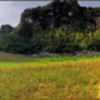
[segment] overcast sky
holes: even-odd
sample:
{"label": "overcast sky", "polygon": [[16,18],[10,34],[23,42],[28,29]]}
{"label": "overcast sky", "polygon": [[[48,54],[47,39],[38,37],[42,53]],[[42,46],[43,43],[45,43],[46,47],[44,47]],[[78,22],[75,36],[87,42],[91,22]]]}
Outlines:
{"label": "overcast sky", "polygon": [[[19,22],[21,13],[22,13],[24,9],[28,8],[32,8],[33,7],[46,5],[48,2],[48,1],[43,2],[45,1],[36,1],[38,2],[34,1],[25,1],[27,2],[23,1],[18,1],[20,2],[16,1],[7,1],[9,2],[5,1],[0,1],[0,26],[5,24],[9,24],[13,26],[17,26]],[[100,8],[100,2],[99,1],[91,2],[93,1],[89,2],[89,1],[84,2],[82,1],[78,3],[82,6],[89,6],[94,7],[99,6]]]}

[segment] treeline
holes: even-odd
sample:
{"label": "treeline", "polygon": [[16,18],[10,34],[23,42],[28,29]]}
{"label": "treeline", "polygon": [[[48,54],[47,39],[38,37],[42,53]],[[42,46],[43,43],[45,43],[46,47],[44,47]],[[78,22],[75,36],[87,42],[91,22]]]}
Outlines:
{"label": "treeline", "polygon": [[30,38],[25,38],[17,34],[13,33],[8,34],[0,36],[0,50],[1,50],[14,53],[30,54],[42,52],[46,51],[54,53],[70,53],[74,52],[73,53],[77,51],[89,50],[94,51],[94,50],[96,51],[100,51],[100,33],[99,31],[93,32],[87,32],[84,34],[85,33],[74,32],[70,33],[72,32],[65,32],[60,28],[56,30],[46,31],[41,32],[41,34],[38,34]]}

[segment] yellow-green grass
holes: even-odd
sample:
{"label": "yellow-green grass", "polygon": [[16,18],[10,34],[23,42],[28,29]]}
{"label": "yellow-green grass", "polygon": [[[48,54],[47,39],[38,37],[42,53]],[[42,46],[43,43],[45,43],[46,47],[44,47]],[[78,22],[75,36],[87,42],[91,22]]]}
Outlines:
{"label": "yellow-green grass", "polygon": [[3,52],[0,52],[0,98],[11,99],[23,99],[46,98],[60,98],[58,99],[65,98],[97,98],[100,90],[99,91],[100,81],[100,57],[85,57],[87,56],[79,57],[74,56],[70,57],[66,56],[54,57],[34,58],[27,56],[15,54],[11,54]]}
{"label": "yellow-green grass", "polygon": [[0,98],[13,99],[26,99],[43,98],[41,99],[48,98],[57,98],[61,99],[64,98],[97,98],[99,93],[97,92],[100,90],[98,90],[100,79],[100,59],[98,58],[91,58],[91,59],[82,57],[77,59],[77,60],[72,57],[73,58],[67,57],[59,57],[54,58],[37,58],[32,61],[22,62],[0,62]]}

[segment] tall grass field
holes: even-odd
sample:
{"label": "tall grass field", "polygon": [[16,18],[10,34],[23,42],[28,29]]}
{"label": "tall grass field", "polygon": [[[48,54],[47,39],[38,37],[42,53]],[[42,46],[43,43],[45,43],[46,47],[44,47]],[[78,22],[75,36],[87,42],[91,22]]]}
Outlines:
{"label": "tall grass field", "polygon": [[[42,98],[43,99],[49,99],[53,98],[55,99],[59,99],[66,98],[64,99],[81,98],[100,98],[100,57],[95,58],[93,57],[71,57],[63,56],[59,57],[41,58],[33,58],[21,55],[15,55],[2,52],[0,52],[0,98],[11,99],[36,99]],[[6,58],[6,55],[10,55],[8,56]]]}

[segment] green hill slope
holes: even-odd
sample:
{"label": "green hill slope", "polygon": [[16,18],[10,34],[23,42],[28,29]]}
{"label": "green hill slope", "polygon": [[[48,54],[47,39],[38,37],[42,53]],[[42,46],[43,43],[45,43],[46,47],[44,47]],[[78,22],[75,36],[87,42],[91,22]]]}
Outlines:
{"label": "green hill slope", "polygon": [[24,55],[17,54],[13,54],[5,52],[1,52],[0,50],[0,62],[5,61],[32,61],[34,59],[32,57]]}

